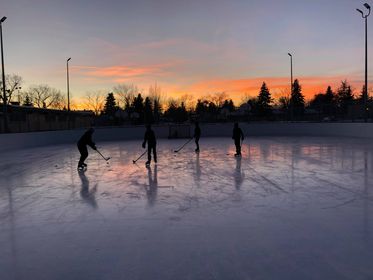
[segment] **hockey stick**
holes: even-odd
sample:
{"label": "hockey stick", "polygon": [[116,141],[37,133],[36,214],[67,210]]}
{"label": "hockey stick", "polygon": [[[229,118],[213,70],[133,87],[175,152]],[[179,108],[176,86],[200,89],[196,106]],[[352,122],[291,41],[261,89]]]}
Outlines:
{"label": "hockey stick", "polygon": [[139,156],[136,160],[133,160],[133,164],[134,164],[140,159],[148,152],[146,150],[144,153]]}
{"label": "hockey stick", "polygon": [[111,158],[109,157],[107,158],[103,156],[99,150],[97,148],[96,150],[106,162],[107,161]]}
{"label": "hockey stick", "polygon": [[176,153],[183,149],[189,142],[193,140],[193,138],[190,138],[187,142],[182,145],[179,149],[174,151]]}

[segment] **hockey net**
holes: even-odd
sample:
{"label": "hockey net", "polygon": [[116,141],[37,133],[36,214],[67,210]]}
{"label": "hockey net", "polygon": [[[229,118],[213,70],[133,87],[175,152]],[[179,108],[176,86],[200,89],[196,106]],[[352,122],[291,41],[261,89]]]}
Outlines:
{"label": "hockey net", "polygon": [[177,125],[169,125],[169,133],[168,137],[169,139],[186,138],[191,138],[191,125],[187,124],[179,124]]}

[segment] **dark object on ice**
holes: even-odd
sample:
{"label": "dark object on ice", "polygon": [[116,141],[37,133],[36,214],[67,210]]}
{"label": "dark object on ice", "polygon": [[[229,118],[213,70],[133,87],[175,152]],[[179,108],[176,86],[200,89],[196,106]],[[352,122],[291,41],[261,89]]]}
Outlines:
{"label": "dark object on ice", "polygon": [[234,123],[234,126],[232,139],[234,139],[235,146],[236,148],[236,152],[235,156],[241,156],[241,141],[245,140],[244,139],[244,135],[241,129],[240,127],[239,129],[238,123]]}
{"label": "dark object on ice", "polygon": [[147,152],[146,150],[145,152],[144,152],[135,160],[133,160],[133,164],[137,164],[135,163],[144,156]]}
{"label": "dark object on ice", "polygon": [[192,141],[193,138],[190,138],[187,142],[182,145],[179,149],[173,151],[176,153],[177,153],[183,149],[188,143]]}
{"label": "dark object on ice", "polygon": [[195,151],[198,152],[200,151],[199,146],[199,141],[201,134],[201,130],[199,126],[199,122],[196,122],[195,125],[194,136],[196,147]]}
{"label": "dark object on ice", "polygon": [[97,149],[94,142],[92,140],[92,136],[94,132],[94,128],[89,128],[82,136],[79,140],[77,144],[79,152],[80,152],[80,159],[78,165],[78,169],[84,167],[84,164],[86,168],[86,166],[84,162],[88,156],[88,152],[87,145],[91,147],[92,149],[97,150]]}
{"label": "dark object on ice", "polygon": [[143,149],[144,148],[146,147],[146,142],[148,145],[148,150],[147,148],[148,156],[148,160],[145,165],[149,165],[151,161],[151,152],[153,152],[153,155],[155,163],[157,163],[156,143],[156,139],[154,131],[151,129],[151,125],[150,124],[146,126],[146,131],[144,136],[144,140],[142,144]]}
{"label": "dark object on ice", "polygon": [[96,148],[96,152],[97,150],[98,154],[100,154],[100,155],[107,163],[108,164],[109,164],[108,159],[109,161],[110,157],[107,157],[107,158],[103,156],[101,152]]}

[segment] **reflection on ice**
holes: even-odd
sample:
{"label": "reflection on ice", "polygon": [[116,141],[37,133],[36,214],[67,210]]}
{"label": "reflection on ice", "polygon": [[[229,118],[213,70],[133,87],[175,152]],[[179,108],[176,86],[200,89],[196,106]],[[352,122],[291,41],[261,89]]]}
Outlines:
{"label": "reflection on ice", "polygon": [[100,149],[113,158],[108,166],[96,153],[91,153],[87,161],[88,169],[84,172],[76,171],[78,153],[74,145],[33,149],[5,154],[0,166],[0,279],[28,279],[32,272],[33,279],[122,279],[124,274],[129,279],[373,279],[372,205],[373,201],[373,147],[369,141],[352,139],[318,138],[262,138],[246,139],[242,147],[242,158],[234,158],[235,148],[231,139],[200,139],[201,153],[195,153],[192,144],[175,155],[174,149],[184,144],[183,140],[160,140],[158,146],[158,164],[145,168],[145,161],[131,163],[143,150],[138,142],[101,143]]}
{"label": "reflection on ice", "polygon": [[80,171],[78,172],[81,182],[81,189],[80,194],[83,200],[84,201],[88,204],[92,206],[93,208],[97,208],[97,203],[95,197],[95,196],[97,189],[97,184],[92,188],[90,189],[89,185],[89,181],[86,176],[85,173],[85,171]]}

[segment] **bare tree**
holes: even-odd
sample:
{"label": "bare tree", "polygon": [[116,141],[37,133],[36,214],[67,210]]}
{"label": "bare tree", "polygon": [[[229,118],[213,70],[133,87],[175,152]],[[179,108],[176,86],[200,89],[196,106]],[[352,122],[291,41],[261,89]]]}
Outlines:
{"label": "bare tree", "polygon": [[283,87],[285,88],[275,89],[273,90],[272,94],[274,98],[274,103],[275,107],[280,107],[282,108],[289,105],[288,102],[290,102],[291,94],[291,92],[290,87]]}
{"label": "bare tree", "polygon": [[64,100],[63,96],[60,91],[47,85],[34,85],[29,88],[25,93],[31,100],[34,105],[39,108],[46,108],[59,109],[63,108]]}
{"label": "bare tree", "polygon": [[228,96],[226,92],[218,92],[216,93],[211,95],[211,99],[210,100],[214,103],[215,103],[216,106],[220,108],[224,103],[224,101],[228,99]]}
{"label": "bare tree", "polygon": [[162,103],[166,98],[165,99],[165,94],[162,90],[162,88],[155,83],[155,84],[149,87],[148,95],[150,99],[154,102],[157,102],[158,104],[162,104]]}
{"label": "bare tree", "polygon": [[85,100],[84,104],[86,108],[94,112],[96,116],[99,115],[102,110],[103,110],[105,102],[106,91],[102,90],[97,90],[99,91],[91,91],[86,93]]}
{"label": "bare tree", "polygon": [[195,105],[195,101],[194,97],[190,94],[183,94],[180,98],[181,102],[183,102],[184,103],[186,108],[189,110],[190,110],[194,109]]}
{"label": "bare tree", "polygon": [[243,93],[240,99],[240,101],[239,105],[245,104],[249,102],[248,101],[252,99],[253,97],[252,95],[246,92],[244,93]]}
{"label": "bare tree", "polygon": [[137,86],[133,84],[119,84],[113,88],[113,92],[115,93],[117,102],[118,102],[119,107],[121,107],[127,110],[128,110],[131,105],[133,102],[134,98],[139,92],[139,90]]}
{"label": "bare tree", "polygon": [[[20,90],[23,83],[23,78],[20,76],[16,74],[9,74],[5,76],[6,90],[7,104],[9,104],[13,101],[12,99],[16,90],[18,91]],[[2,94],[3,90],[2,84],[2,80],[0,78],[0,85],[2,100],[4,103],[4,98]]]}

